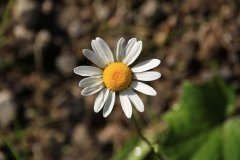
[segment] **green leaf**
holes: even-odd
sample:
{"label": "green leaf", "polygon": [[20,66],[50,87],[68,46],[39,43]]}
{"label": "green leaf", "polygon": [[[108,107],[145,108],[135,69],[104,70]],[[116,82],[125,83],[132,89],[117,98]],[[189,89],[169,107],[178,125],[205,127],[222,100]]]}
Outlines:
{"label": "green leaf", "polygon": [[[121,150],[117,152],[111,160],[140,160],[145,159],[145,158],[151,151],[147,144],[138,137],[134,137],[129,140],[127,144],[125,144]],[[149,134],[147,136],[148,139],[152,139],[153,137],[153,135]],[[155,160],[154,157],[150,159],[153,160]]]}
{"label": "green leaf", "polygon": [[[236,136],[232,143],[228,140],[224,144],[224,137],[230,137],[225,134],[232,134],[229,128],[227,133],[222,130],[232,120],[230,116],[235,111],[235,97],[233,89],[225,85],[222,81],[216,79],[208,83],[200,86],[196,86],[189,83],[184,83],[183,95],[178,103],[173,108],[173,109],[165,114],[163,119],[167,122],[168,126],[167,136],[160,145],[161,145],[166,155],[168,155],[169,159],[184,160],[188,159],[199,160],[222,160],[220,159],[232,160],[225,155],[233,155],[228,152],[233,150],[227,148],[236,146],[236,142],[240,141],[240,136]],[[238,158],[240,152],[236,152],[235,156]],[[229,147],[225,147],[227,143]],[[240,126],[238,130],[240,132]]]}
{"label": "green leaf", "polygon": [[222,146],[221,145],[221,140],[222,136],[221,131],[221,126],[220,128],[216,127],[218,128],[214,128],[213,130],[209,132],[207,137],[202,141],[202,144],[197,151],[193,156],[191,159],[196,160],[200,160],[207,159],[216,160],[221,159],[221,154],[218,153],[221,153]]}
{"label": "green leaf", "polygon": [[240,123],[240,119],[238,116],[237,118],[231,119],[226,122],[223,127],[223,139],[224,155],[224,159],[229,160],[239,160],[240,158]]}
{"label": "green leaf", "polygon": [[[161,132],[157,131],[150,137],[153,142],[157,141],[159,145],[158,147],[161,153],[167,158],[164,159],[177,160],[240,160],[240,116],[232,117],[233,114],[236,109],[236,97],[233,88],[226,85],[222,80],[215,79],[203,85],[194,85],[188,82],[184,83],[183,88],[183,94],[177,104],[172,107],[173,108],[162,116],[167,125],[167,130]],[[134,156],[134,148],[143,144],[144,142],[140,141],[131,146],[131,149],[128,148],[128,152],[122,152],[122,158],[126,160],[137,160],[154,159],[149,149],[142,147],[144,149],[142,155],[138,157]]]}
{"label": "green leaf", "polygon": [[223,122],[225,119],[229,111],[226,107],[234,105],[231,98],[231,102],[228,98],[231,92],[224,86],[221,81],[215,80],[211,82],[204,85],[199,86],[195,86],[189,83],[185,83],[183,90],[183,95],[180,101],[174,106],[172,111],[170,111],[164,115],[164,118],[168,123],[171,129],[171,133],[178,137],[188,137],[191,135],[197,134],[200,131],[208,130],[210,128]]}
{"label": "green leaf", "polygon": [[135,137],[131,139],[130,139],[128,143],[125,144],[121,150],[116,153],[118,154],[114,154],[116,155],[111,159],[114,160],[120,160],[125,159],[126,155],[129,155],[130,152],[133,151],[136,146],[139,142],[139,138]]}

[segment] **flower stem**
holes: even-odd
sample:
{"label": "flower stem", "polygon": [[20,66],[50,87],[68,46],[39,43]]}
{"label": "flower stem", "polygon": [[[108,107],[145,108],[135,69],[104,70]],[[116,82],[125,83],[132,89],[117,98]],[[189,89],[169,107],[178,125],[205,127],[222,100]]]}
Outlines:
{"label": "flower stem", "polygon": [[140,137],[148,146],[152,152],[152,154],[153,152],[155,156],[160,160],[166,160],[156,151],[155,150],[152,144],[143,134],[141,130],[140,126],[137,121],[133,113],[132,119],[133,117],[134,124],[136,128],[137,132]]}

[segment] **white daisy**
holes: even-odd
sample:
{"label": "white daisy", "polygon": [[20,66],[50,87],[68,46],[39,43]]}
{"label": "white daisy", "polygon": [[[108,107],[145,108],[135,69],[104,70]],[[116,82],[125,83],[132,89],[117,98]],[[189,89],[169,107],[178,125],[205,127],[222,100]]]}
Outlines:
{"label": "white daisy", "polygon": [[97,97],[94,104],[94,110],[97,114],[103,107],[103,116],[106,117],[110,114],[113,108],[116,98],[116,94],[119,94],[121,106],[127,118],[131,118],[132,114],[132,107],[131,102],[136,108],[139,112],[144,112],[144,105],[140,97],[136,94],[134,90],[138,91],[151,96],[155,96],[157,93],[153,88],[146,84],[138,81],[152,81],[157,79],[161,77],[161,73],[154,71],[147,71],[156,67],[160,64],[160,60],[156,59],[151,59],[140,63],[132,67],[128,67],[138,58],[142,49],[142,41],[139,41],[135,38],[130,39],[126,45],[124,37],[118,40],[115,58],[105,41],[100,38],[96,38],[95,40],[92,40],[91,44],[93,51],[86,49],[83,50],[83,55],[99,67],[87,66],[79,66],[74,69],[74,73],[83,76],[89,76],[81,80],[79,84],[80,87],[84,88],[81,93],[84,96],[88,96],[100,92]]}

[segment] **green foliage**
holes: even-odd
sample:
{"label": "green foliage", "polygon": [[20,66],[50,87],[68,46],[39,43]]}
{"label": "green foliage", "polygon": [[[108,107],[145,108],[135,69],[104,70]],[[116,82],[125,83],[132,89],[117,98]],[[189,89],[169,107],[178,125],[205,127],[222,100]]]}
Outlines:
{"label": "green foliage", "polygon": [[229,160],[238,160],[240,159],[240,155],[239,151],[240,147],[240,117],[229,120],[224,124],[223,129],[223,138],[222,136],[223,143],[223,151],[224,159]]}
{"label": "green foliage", "polygon": [[[235,101],[235,95],[233,89],[227,86],[220,80],[214,79],[212,82],[197,86],[186,82],[183,86],[183,94],[178,103],[169,111],[162,116],[167,125],[167,130],[159,133],[152,136],[155,141],[158,141],[160,152],[164,154],[167,158],[165,159],[176,160],[190,160],[188,159],[197,160],[240,160],[240,154],[239,150],[240,146],[240,116],[232,116],[236,108]],[[144,156],[139,157],[138,160],[145,159],[150,159],[146,156],[152,155],[148,149],[148,153],[144,153]],[[132,153],[130,149],[126,157],[130,157]],[[132,150],[136,147],[135,145]]]}
{"label": "green foliage", "polygon": [[119,154],[116,154],[112,160],[121,160],[125,158],[127,154],[128,155],[130,151],[131,150],[139,143],[139,139],[136,137],[132,139],[131,140],[129,143],[125,144],[125,146],[121,149],[122,150],[117,153]]}
{"label": "green foliage", "polygon": [[201,86],[195,86],[188,83],[184,85],[183,93],[184,93],[179,103],[174,106],[172,111],[170,111],[164,115],[164,119],[167,123],[169,125],[167,138],[164,141],[162,145],[164,148],[164,150],[170,159],[195,159],[193,160],[203,159],[208,160],[221,159],[226,156],[222,153],[225,153],[223,139],[226,135],[223,131],[224,126],[228,123],[230,114],[234,111],[235,103],[234,93],[232,89],[224,85],[222,81],[218,80],[214,80],[208,83]]}

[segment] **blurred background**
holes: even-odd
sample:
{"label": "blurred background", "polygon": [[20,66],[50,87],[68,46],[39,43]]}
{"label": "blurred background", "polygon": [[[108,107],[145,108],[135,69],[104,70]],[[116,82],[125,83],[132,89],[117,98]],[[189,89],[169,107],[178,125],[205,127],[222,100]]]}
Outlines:
{"label": "blurred background", "polygon": [[[170,112],[175,104],[179,103],[184,106],[184,101],[197,97],[193,103],[201,104],[209,108],[213,105],[217,106],[213,112],[204,111],[204,116],[223,115],[220,120],[214,121],[214,126],[224,125],[228,118],[225,114],[220,114],[218,106],[224,104],[223,108],[227,107],[229,96],[234,109],[227,116],[238,117],[240,113],[240,0],[183,0],[179,1],[173,0],[77,0],[0,0],[0,160],[22,159],[45,160],[92,160],[123,159],[131,158],[131,149],[137,155],[142,154],[138,142],[131,143],[132,138],[137,136],[132,120],[126,118],[118,101],[109,117],[104,120],[102,113],[94,114],[93,107],[95,96],[87,97],[80,96],[81,88],[77,87],[81,77],[73,74],[73,68],[79,65],[92,65],[90,61],[83,57],[82,50],[86,48],[91,49],[91,40],[99,36],[105,40],[115,52],[118,39],[122,37],[128,39],[135,37],[143,41],[143,51],[137,62],[153,58],[159,58],[162,62],[156,70],[162,73],[162,77],[158,80],[150,83],[158,92],[157,97],[149,97],[141,95],[145,105],[145,113],[136,113],[145,135],[151,135],[160,130],[165,130],[166,126],[162,116]],[[186,96],[183,85],[186,81],[194,86],[203,86],[206,90],[199,91],[195,97],[195,90]],[[240,160],[240,155],[236,152],[235,158],[229,158],[230,153],[221,150],[214,159],[233,159]],[[172,158],[188,160],[196,151],[182,152]],[[205,84],[211,82],[214,77],[218,77],[217,87],[210,87],[210,92]],[[173,154],[167,149],[170,143],[165,140],[162,146],[166,146],[165,154],[170,160]],[[235,130],[234,134],[236,139],[229,139],[240,143],[240,130]],[[151,151],[146,151],[142,157],[137,159],[151,159]],[[127,142],[132,144],[127,152],[121,152]],[[207,129],[212,128],[212,120],[205,121]],[[225,94],[228,86],[234,86],[230,94]],[[201,126],[201,119],[193,126]],[[180,100],[183,94],[186,100]],[[190,148],[199,148],[192,144]],[[200,112],[190,112],[195,115]],[[188,115],[182,115],[183,120]],[[184,128],[184,122],[179,128]],[[205,101],[198,103],[198,99]],[[213,97],[208,101],[205,98]],[[189,134],[184,132],[184,137]],[[175,143],[179,143],[177,137]],[[231,151],[239,145],[231,148]],[[222,91],[221,96],[217,95]],[[220,104],[215,104],[216,100]],[[235,129],[240,127],[235,125]],[[199,132],[199,128],[195,131]]]}

